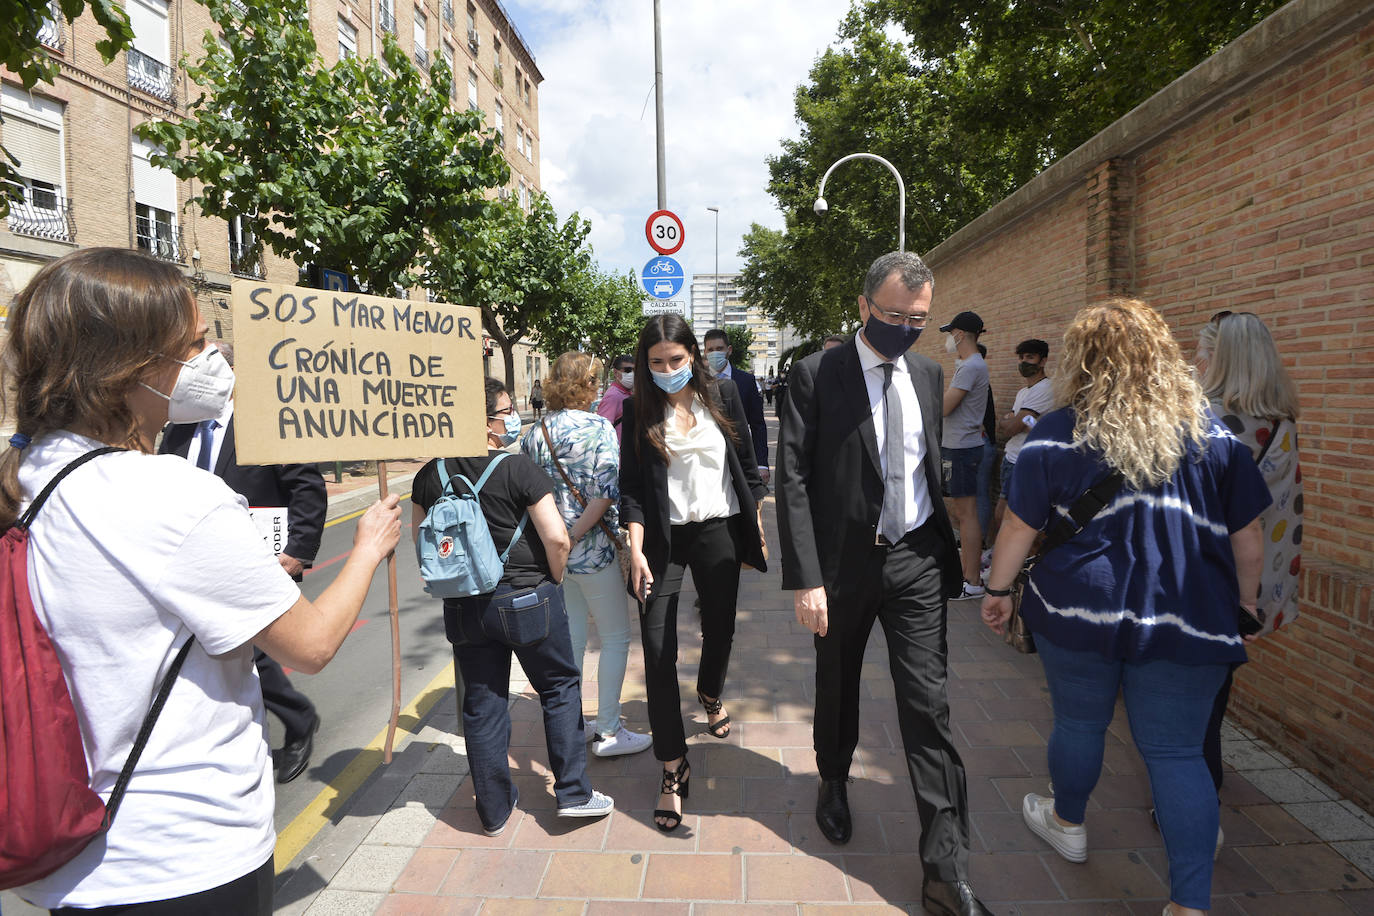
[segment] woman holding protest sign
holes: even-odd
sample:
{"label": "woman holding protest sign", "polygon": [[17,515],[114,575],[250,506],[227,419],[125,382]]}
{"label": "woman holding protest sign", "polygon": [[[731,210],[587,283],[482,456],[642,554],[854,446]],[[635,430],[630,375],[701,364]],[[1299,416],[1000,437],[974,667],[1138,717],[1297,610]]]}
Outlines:
{"label": "woman holding protest sign", "polygon": [[[119,817],[57,869],[18,888],[20,897],[61,914],[115,906],[120,913],[268,914],[272,912],[274,795],[265,713],[253,663],[254,643],[284,664],[314,674],[331,659],[356,620],[376,566],[395,548],[400,526],[396,496],[376,503],[360,518],[352,552],[335,581],[314,601],[307,600],[262,541],[241,498],[219,479],[175,455],[154,455],[154,441],[165,423],[214,419],[232,393],[233,373],[206,339],[207,328],[177,267],[134,251],[91,247],[67,255],[41,269],[10,307],[2,389],[16,430],[0,462],[0,527],[28,529],[28,579],[38,620],[57,648],[94,790]],[[118,806],[110,798],[160,683],[170,688]],[[36,829],[10,820],[0,831]],[[58,728],[56,714],[34,728]]]}

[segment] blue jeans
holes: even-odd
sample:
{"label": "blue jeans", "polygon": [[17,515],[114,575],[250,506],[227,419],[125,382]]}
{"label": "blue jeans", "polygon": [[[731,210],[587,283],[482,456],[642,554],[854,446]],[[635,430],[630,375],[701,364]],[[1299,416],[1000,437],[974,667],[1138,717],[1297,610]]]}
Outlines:
{"label": "blue jeans", "polygon": [[538,587],[517,589],[504,584],[488,595],[445,601],[446,631],[465,685],[463,720],[467,752],[479,819],[488,830],[502,826],[508,819],[516,799],[508,759],[511,725],[508,700],[512,653],[540,697],[547,746],[558,807],[576,806],[590,799],[591,787],[587,775],[579,673],[573,657],[562,587],[548,581]]}
{"label": "blue jeans", "polygon": [[977,515],[980,527],[986,540],[993,514],[993,502],[990,490],[997,459],[997,449],[995,443],[989,441],[984,431],[982,451],[977,470],[977,488],[976,499]]}
{"label": "blue jeans", "polygon": [[1203,741],[1215,697],[1229,669],[1229,665],[1182,665],[1167,661],[1127,662],[1107,658],[1096,652],[1068,650],[1058,646],[1037,631],[1036,643],[1051,693],[1055,719],[1048,754],[1057,814],[1066,821],[1083,824],[1087,800],[1099,777],[1103,759],[1105,733],[1113,717],[1117,690],[1123,692],[1132,736],[1148,770],[1158,821],[1166,845],[1172,901],[1182,906],[1208,910],[1219,809],[1217,794],[1202,752]]}

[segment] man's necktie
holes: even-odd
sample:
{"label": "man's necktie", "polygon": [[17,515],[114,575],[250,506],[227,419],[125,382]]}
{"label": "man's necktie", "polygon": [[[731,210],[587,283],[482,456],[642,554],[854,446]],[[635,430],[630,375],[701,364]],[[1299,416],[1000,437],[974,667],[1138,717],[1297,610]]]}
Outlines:
{"label": "man's necktie", "polygon": [[905,455],[903,425],[900,399],[892,383],[894,367],[892,363],[883,363],[882,368],[884,373],[883,396],[885,423],[885,435],[884,452],[886,468],[884,482],[884,495],[882,511],[882,533],[890,543],[896,544],[905,534]]}
{"label": "man's necktie", "polygon": [[218,425],[217,420],[211,419],[202,422],[198,427],[199,445],[199,450],[196,465],[200,468],[209,471],[211,467],[210,459],[213,448],[213,437],[214,429]]}

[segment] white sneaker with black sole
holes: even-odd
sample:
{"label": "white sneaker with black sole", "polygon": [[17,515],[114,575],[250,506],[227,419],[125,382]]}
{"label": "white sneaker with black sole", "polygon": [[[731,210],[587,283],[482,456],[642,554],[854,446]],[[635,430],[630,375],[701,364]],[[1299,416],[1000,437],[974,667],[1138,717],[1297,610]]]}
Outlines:
{"label": "white sneaker with black sole", "polygon": [[1087,858],[1087,844],[1086,829],[1083,825],[1067,826],[1060,824],[1054,814],[1054,799],[1030,793],[1023,798],[1023,820],[1032,832],[1048,843],[1064,859],[1073,863],[1084,863]]}
{"label": "white sneaker with black sole", "polygon": [[618,724],[616,731],[609,735],[596,734],[592,740],[592,753],[598,757],[611,757],[639,753],[649,748],[652,744],[651,735],[633,732],[625,728],[623,724]]}
{"label": "white sneaker with black sole", "polygon": [[969,583],[966,580],[963,584],[961,594],[952,600],[958,600],[980,598],[984,596],[985,590],[983,586]]}
{"label": "white sneaker with black sole", "polygon": [[593,789],[591,796],[584,802],[578,805],[559,808],[557,812],[559,817],[581,817],[585,818],[600,817],[610,814],[614,808],[613,798]]}

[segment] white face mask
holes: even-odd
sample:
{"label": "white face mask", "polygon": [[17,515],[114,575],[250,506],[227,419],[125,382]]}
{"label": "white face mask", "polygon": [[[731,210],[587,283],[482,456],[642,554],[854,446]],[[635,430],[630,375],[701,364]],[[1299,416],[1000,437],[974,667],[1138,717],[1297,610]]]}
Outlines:
{"label": "white face mask", "polygon": [[953,354],[957,352],[958,346],[957,340],[953,334],[950,333],[946,335],[945,346],[947,353]]}
{"label": "white face mask", "polygon": [[627,389],[633,389],[634,377],[633,370],[629,371],[626,371],[621,374],[621,385]]}
{"label": "white face mask", "polygon": [[181,365],[175,385],[170,395],[165,394],[141,382],[142,387],[168,400],[168,421],[175,423],[195,423],[219,417],[232,394],[235,378],[232,368],[213,345],[207,344],[206,348],[189,361],[173,360]]}

